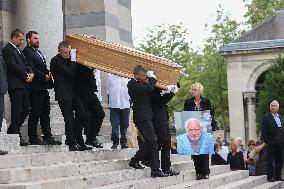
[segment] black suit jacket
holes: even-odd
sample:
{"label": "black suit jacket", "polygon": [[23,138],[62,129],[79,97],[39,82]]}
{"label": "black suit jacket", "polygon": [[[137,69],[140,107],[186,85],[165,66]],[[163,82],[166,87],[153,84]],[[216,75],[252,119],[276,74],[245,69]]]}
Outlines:
{"label": "black suit jacket", "polygon": [[12,44],[8,43],[2,50],[2,55],[7,67],[7,71],[8,89],[11,90],[11,89],[24,88],[28,87],[28,83],[26,82],[27,76],[28,73],[32,73],[33,72],[24,55],[22,51],[21,54]]}
{"label": "black suit jacket", "polygon": [[155,88],[154,92],[153,92],[151,101],[152,103],[153,118],[153,122],[155,126],[163,126],[168,125],[168,117],[169,119],[168,112],[168,108],[167,103],[173,98],[175,94],[171,92],[169,93],[167,93],[162,96],[160,94],[162,90],[158,88]]}
{"label": "black suit jacket", "polygon": [[76,75],[75,79],[74,88],[75,94],[76,94],[83,99],[81,100],[87,101],[85,102],[91,101],[97,91],[96,81],[94,73],[94,69],[78,64],[76,67],[75,75]]}
{"label": "black suit jacket", "polygon": [[[43,60],[40,56],[36,50],[29,46],[26,46],[23,51],[28,63],[30,64],[34,73],[34,77],[33,80],[30,85],[29,89],[32,91],[36,91],[45,90],[51,87],[52,85],[52,80],[46,81],[46,75],[48,75],[49,71],[47,68],[46,61],[42,54]],[[39,53],[41,53],[40,50]]]}
{"label": "black suit jacket", "polygon": [[[194,98],[195,97],[193,97],[189,99],[184,102],[184,111],[195,111],[197,110],[195,105]],[[205,110],[210,110],[210,112],[212,111],[211,108],[211,103],[209,99],[202,97],[201,98],[200,106],[202,111]]]}
{"label": "black suit jacket", "polygon": [[128,92],[130,97],[133,104],[133,121],[136,122],[144,121],[148,120],[152,120],[153,117],[151,103],[151,94],[154,90],[157,80],[153,78],[149,78],[149,83],[147,84],[141,83],[136,80],[133,77],[128,83]]}
{"label": "black suit jacket", "polygon": [[213,111],[211,107],[211,103],[210,100],[204,97],[201,97],[200,108],[202,109],[198,110],[197,108],[194,101],[194,97],[193,97],[189,99],[184,102],[184,111],[199,111],[210,110],[210,113],[212,117],[211,125],[212,129],[212,131],[216,131],[214,130],[218,129],[217,121],[214,119],[214,115]]}
{"label": "black suit jacket", "polygon": [[[267,144],[273,145],[275,141],[275,138],[278,132],[281,127],[279,128],[271,112],[267,113],[263,116],[262,123],[261,131],[264,142]],[[280,116],[280,121],[282,122],[283,120],[282,116]]]}
{"label": "black suit jacket", "polygon": [[73,88],[75,71],[77,63],[73,62],[69,59],[63,59],[58,53],[56,56],[51,59],[50,65],[50,69],[52,73],[54,80],[54,82],[55,100],[60,101],[69,101],[73,100],[74,94]]}
{"label": "black suit jacket", "polygon": [[0,94],[4,94],[6,93],[8,89],[7,76],[7,70],[6,65],[1,55],[0,57]]}

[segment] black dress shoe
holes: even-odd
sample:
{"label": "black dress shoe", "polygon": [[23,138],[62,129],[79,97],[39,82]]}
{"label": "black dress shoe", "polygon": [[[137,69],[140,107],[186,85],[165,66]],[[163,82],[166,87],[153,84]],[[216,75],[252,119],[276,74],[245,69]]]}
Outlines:
{"label": "black dress shoe", "polygon": [[270,182],[275,182],[275,179],[273,178],[267,178],[267,181]]}
{"label": "black dress shoe", "polygon": [[141,161],[141,164],[147,167],[151,167],[151,165],[150,161]]}
{"label": "black dress shoe", "polygon": [[83,143],[81,144],[82,143],[76,145],[80,145],[83,150],[92,150],[93,148],[88,146]]}
{"label": "black dress shoe", "polygon": [[130,168],[131,167],[137,169],[144,169],[144,167],[137,162],[131,161],[129,163]]}
{"label": "black dress shoe", "polygon": [[175,171],[171,169],[169,169],[165,171],[162,172],[170,176],[175,176],[180,174],[180,173]]}
{"label": "black dress shoe", "polygon": [[84,151],[82,147],[80,145],[76,144],[72,145],[69,145],[69,151]]}
{"label": "black dress shoe", "polygon": [[275,181],[284,181],[284,179],[281,178],[281,176],[277,177],[276,177]]}
{"label": "black dress shoe", "polygon": [[4,155],[8,154],[8,151],[6,151],[0,150],[0,155]]}
{"label": "black dress shoe", "polygon": [[112,149],[117,149],[118,144],[117,146],[117,144],[113,144],[111,148]]}
{"label": "black dress shoe", "polygon": [[90,145],[96,148],[103,148],[102,143],[101,143],[96,140],[97,141],[89,142],[91,141],[86,141],[85,145],[86,143],[86,145]]}
{"label": "black dress shoe", "polygon": [[60,141],[54,141],[56,140],[52,137],[50,137],[44,140],[45,142],[46,140],[47,145],[60,145],[63,143]]}
{"label": "black dress shoe", "polygon": [[41,140],[37,138],[33,140],[30,140],[30,145],[47,145],[47,142],[45,141],[41,141]]}
{"label": "black dress shoe", "polygon": [[202,175],[202,179],[209,179],[209,175]]}
{"label": "black dress shoe", "polygon": [[200,174],[196,174],[196,180],[201,180],[202,179],[202,175]]}
{"label": "black dress shoe", "polygon": [[151,177],[155,178],[158,177],[165,177],[170,176],[164,173],[160,170],[157,171],[151,171]]}
{"label": "black dress shoe", "polygon": [[129,148],[128,145],[124,144],[122,146],[121,144],[121,149],[124,149]]}
{"label": "black dress shoe", "polygon": [[29,144],[30,143],[26,143],[24,140],[20,139],[20,146],[28,146]]}

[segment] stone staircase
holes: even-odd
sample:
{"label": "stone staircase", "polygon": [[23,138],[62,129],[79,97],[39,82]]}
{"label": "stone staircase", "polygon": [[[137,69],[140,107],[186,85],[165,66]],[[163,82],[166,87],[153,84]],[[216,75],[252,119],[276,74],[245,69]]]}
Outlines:
{"label": "stone staircase", "polygon": [[[134,155],[136,149],[111,150],[110,136],[111,128],[109,121],[109,109],[105,107],[106,115],[100,134],[99,140],[103,142],[104,148],[81,152],[69,152],[67,145],[51,146],[35,146],[31,145],[23,147],[19,146],[19,139],[18,135],[8,135],[4,133],[0,133],[0,149],[9,151],[9,155],[0,156],[0,189],[94,189],[98,188],[105,189],[154,189],[158,188],[173,189],[186,188],[207,189],[211,188],[234,189],[281,189],[284,185],[280,182],[268,183],[265,176],[249,177],[248,171],[244,170],[234,171],[230,171],[228,166],[211,166],[210,180],[196,180],[193,163],[188,156],[171,155],[172,164],[173,169],[181,172],[180,175],[163,178],[151,178],[149,167],[142,170],[136,170],[128,166],[129,159]],[[54,104],[51,109],[51,125],[53,135],[64,143],[64,124],[60,110],[58,106]],[[23,125],[22,129],[27,130]]]}
{"label": "stone staircase", "polygon": [[0,156],[0,189],[93,189],[97,188],[106,189],[143,189],[149,188],[153,189],[160,188],[170,189],[183,188],[225,188],[235,188],[247,189],[256,188],[268,188],[275,189],[282,188],[282,182],[266,183],[266,176],[249,177],[247,170],[230,171],[228,166],[211,166],[210,180],[195,180],[195,173],[193,163],[188,156],[171,155],[173,169],[181,172],[181,175],[162,178],[151,178],[149,167],[142,170],[136,170],[128,166],[129,159],[134,155],[136,149],[111,150],[109,144],[104,144],[105,148],[101,149],[95,149],[91,151],[77,152],[69,152],[65,145],[55,146],[31,146],[20,147],[17,136],[0,133],[0,143],[5,139],[16,144],[10,144],[9,155]]}

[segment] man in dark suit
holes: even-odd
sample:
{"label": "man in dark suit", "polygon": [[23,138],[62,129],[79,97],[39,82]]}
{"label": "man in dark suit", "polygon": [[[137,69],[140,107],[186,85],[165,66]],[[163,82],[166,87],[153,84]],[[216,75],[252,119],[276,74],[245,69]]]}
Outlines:
{"label": "man in dark suit", "polygon": [[283,120],[282,115],[281,117],[278,113],[279,107],[279,103],[275,100],[273,100],[270,105],[270,112],[265,114],[262,120],[262,124],[261,131],[263,138],[264,141],[267,145],[267,181],[270,182],[274,182],[275,180],[282,181],[281,175],[282,161],[283,163],[282,157],[283,159],[283,147],[279,146],[275,143],[275,138],[277,134],[281,128],[281,124]]}
{"label": "man in dark suit", "polygon": [[[54,79],[55,100],[57,100],[63,116],[64,118],[66,139],[65,143],[69,146],[69,151],[76,151],[89,150],[90,148],[83,144],[76,144],[76,139],[77,133],[81,131],[82,125],[86,120],[84,109],[82,103],[78,97],[74,93],[74,81],[76,66],[77,66],[75,57],[70,57],[71,45],[66,41],[61,41],[58,46],[58,52],[59,52],[56,56],[52,58],[50,65],[51,72]],[[76,122],[75,124],[75,120],[73,111],[75,111]]]}
{"label": "man in dark suit", "polygon": [[[96,94],[97,90],[96,81],[93,68],[89,68],[85,66],[77,64],[76,73],[74,88],[75,93],[81,100],[84,106],[85,111],[88,117],[88,123],[87,123],[85,128],[86,138],[86,144],[98,148],[103,148],[102,144],[96,138],[100,130],[103,120],[105,116],[105,113],[101,104]],[[82,133],[83,132],[79,133],[78,132],[77,139],[78,141],[83,142]]]}
{"label": "man in dark suit", "polygon": [[24,33],[17,29],[11,32],[11,39],[6,46],[2,50],[3,57],[7,67],[8,91],[10,97],[11,105],[11,124],[8,129],[7,134],[20,134],[20,145],[24,146],[29,144],[23,141],[21,137],[20,130],[21,125],[23,124],[29,112],[30,105],[29,104],[29,96],[28,87],[29,83],[33,80],[34,75],[32,70],[25,57],[21,51],[17,48],[24,42]]}
{"label": "man in dark suit", "polygon": [[130,97],[133,104],[133,119],[134,123],[142,137],[142,145],[139,145],[139,149],[136,153],[131,159],[129,166],[138,169],[144,169],[139,163],[139,161],[150,160],[151,166],[151,177],[162,177],[169,176],[162,172],[159,168],[160,167],[158,147],[157,140],[155,133],[154,128],[152,121],[153,117],[151,103],[151,94],[154,90],[156,82],[155,76],[152,71],[148,71],[148,78],[147,75],[147,70],[141,65],[139,65],[134,68],[134,77],[128,83],[128,92]]}
{"label": "man in dark suit", "polygon": [[[51,72],[47,69],[46,60],[43,55],[39,49],[39,36],[38,32],[34,31],[29,31],[26,35],[27,46],[24,48],[23,52],[28,62],[31,66],[34,73],[34,78],[30,85],[29,90],[29,96],[31,109],[30,110],[28,124],[28,129],[29,141],[31,145],[46,145],[44,144],[53,145],[59,145],[62,143],[59,141],[55,141],[51,134],[50,121],[50,98],[49,93],[47,89],[52,87],[53,83],[51,75]],[[39,140],[37,134],[37,127],[39,120],[43,134],[44,134],[43,141]]]}
{"label": "man in dark suit", "polygon": [[[7,77],[6,70],[6,66],[2,57],[1,55],[0,60],[0,132],[1,130],[2,125],[4,110],[4,94],[7,92],[8,88]],[[4,155],[8,153],[7,151],[0,150],[0,155]]]}
{"label": "man in dark suit", "polygon": [[151,100],[152,104],[153,118],[153,123],[155,131],[158,141],[158,146],[161,151],[161,168],[164,173],[171,176],[176,175],[180,174],[179,173],[171,169],[171,163],[170,159],[171,149],[171,138],[170,134],[168,118],[169,118],[168,113],[168,108],[167,104],[174,96],[178,89],[178,87],[176,86],[170,86],[169,85],[168,90],[163,90],[159,88],[155,87],[155,89],[152,95],[152,99]]}

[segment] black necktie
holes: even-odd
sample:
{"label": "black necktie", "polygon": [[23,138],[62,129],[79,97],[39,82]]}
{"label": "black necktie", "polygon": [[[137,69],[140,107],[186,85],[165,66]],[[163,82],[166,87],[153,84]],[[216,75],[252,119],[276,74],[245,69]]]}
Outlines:
{"label": "black necktie", "polygon": [[35,50],[42,60],[45,65],[46,63],[46,62],[41,52],[39,51],[41,50],[36,49]]}

